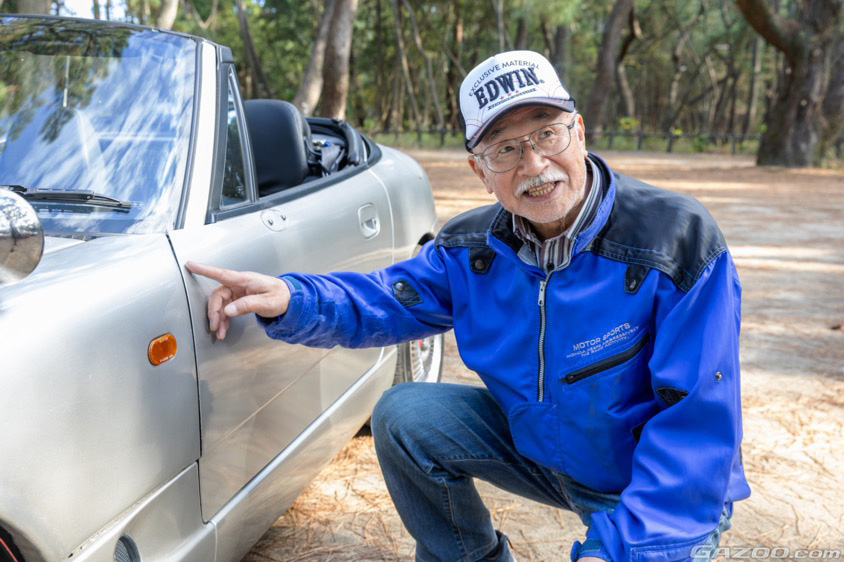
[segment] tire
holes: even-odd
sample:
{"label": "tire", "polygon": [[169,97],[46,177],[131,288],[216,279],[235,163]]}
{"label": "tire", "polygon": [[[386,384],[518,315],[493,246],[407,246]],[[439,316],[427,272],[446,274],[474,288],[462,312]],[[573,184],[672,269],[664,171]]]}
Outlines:
{"label": "tire", "polygon": [[441,333],[440,334],[398,345],[398,359],[394,381],[394,385],[406,382],[426,382],[431,383],[440,381],[442,372],[444,337]]}
{"label": "tire", "polygon": [[[397,350],[398,359],[393,384],[397,385],[406,382],[439,382],[441,378],[443,357],[444,337],[442,333],[422,339],[415,340],[398,345]],[[422,242],[413,252],[414,258],[422,248]]]}
{"label": "tire", "polygon": [[[397,352],[398,358],[392,386],[407,382],[416,382],[435,383],[441,381],[443,357],[444,337],[441,333],[424,339],[404,343],[397,346]],[[371,433],[371,417],[363,424],[362,431]]]}
{"label": "tire", "polygon": [[24,559],[18,548],[14,542],[12,535],[2,527],[0,527],[0,562],[24,562]]}

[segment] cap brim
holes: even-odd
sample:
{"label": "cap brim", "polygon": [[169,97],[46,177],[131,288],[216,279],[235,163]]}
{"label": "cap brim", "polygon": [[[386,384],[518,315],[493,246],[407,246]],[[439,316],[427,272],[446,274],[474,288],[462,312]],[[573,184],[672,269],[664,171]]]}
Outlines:
{"label": "cap brim", "polygon": [[562,100],[555,98],[534,97],[529,99],[522,100],[509,105],[503,110],[496,114],[483,125],[473,136],[473,137],[465,142],[466,149],[470,151],[480,142],[484,135],[489,129],[493,125],[503,117],[513,110],[518,108],[530,106],[543,106],[557,108],[570,113],[575,111],[575,99]]}

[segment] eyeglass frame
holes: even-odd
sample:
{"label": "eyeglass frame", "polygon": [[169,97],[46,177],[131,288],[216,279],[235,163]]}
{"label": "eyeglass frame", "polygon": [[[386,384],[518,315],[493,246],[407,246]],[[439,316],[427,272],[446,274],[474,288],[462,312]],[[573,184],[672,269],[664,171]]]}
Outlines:
{"label": "eyeglass frame", "polygon": [[[576,110],[570,123],[555,123],[547,124],[519,137],[515,137],[498,141],[489,147],[480,154],[472,153],[474,157],[482,162],[487,169],[494,173],[502,173],[510,171],[516,168],[520,163],[525,152],[523,144],[526,142],[530,142],[532,150],[541,156],[546,157],[555,156],[564,152],[571,146],[571,140],[572,130],[577,123],[577,118],[578,114]],[[538,150],[536,143],[531,140],[532,136],[536,133],[554,125],[561,125],[565,126],[569,134],[569,143],[563,149],[556,153],[548,155],[544,154]],[[504,170],[494,170],[490,167],[485,154],[496,146],[511,141],[516,141],[519,145],[520,152],[519,157],[513,166]],[[518,138],[526,136],[528,137],[522,140]]]}

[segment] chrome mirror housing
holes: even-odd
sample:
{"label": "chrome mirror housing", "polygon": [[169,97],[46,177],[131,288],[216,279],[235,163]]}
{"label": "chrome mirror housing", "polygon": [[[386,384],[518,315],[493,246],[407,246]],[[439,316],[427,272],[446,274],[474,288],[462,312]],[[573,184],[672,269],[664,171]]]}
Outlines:
{"label": "chrome mirror housing", "polygon": [[19,195],[6,189],[0,188],[0,285],[11,283],[21,280],[32,272],[41,260],[44,247],[44,235],[42,226],[33,207]]}

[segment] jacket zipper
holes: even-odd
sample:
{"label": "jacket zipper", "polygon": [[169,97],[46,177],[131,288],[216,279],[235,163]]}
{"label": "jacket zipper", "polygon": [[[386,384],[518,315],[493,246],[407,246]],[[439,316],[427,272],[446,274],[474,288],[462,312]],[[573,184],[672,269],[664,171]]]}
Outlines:
{"label": "jacket zipper", "polygon": [[541,323],[540,328],[538,352],[539,356],[538,396],[537,401],[541,403],[544,399],[545,358],[544,351],[544,345],[546,326],[545,296],[546,288],[550,274],[546,278],[540,280],[538,303],[540,310],[540,317]]}
{"label": "jacket zipper", "polygon": [[594,364],[572,372],[560,378],[560,383],[565,382],[571,384],[612,368],[621,364],[627,361],[637,354],[649,341],[649,333],[646,332],[644,336],[632,347],[618,354],[600,361]]}
{"label": "jacket zipper", "polygon": [[[583,225],[579,223],[574,226],[575,232],[579,233],[573,238],[565,237],[563,241],[563,261],[558,266],[548,273],[545,279],[540,280],[540,285],[538,301],[541,322],[539,340],[539,366],[538,389],[537,398],[538,402],[544,402],[544,396],[545,362],[544,345],[546,326],[546,313],[545,304],[546,288],[551,276],[554,272],[562,270],[568,267],[572,257],[571,253],[574,247],[576,239],[580,235],[579,230]],[[540,264],[540,267],[544,269],[544,265]]]}

